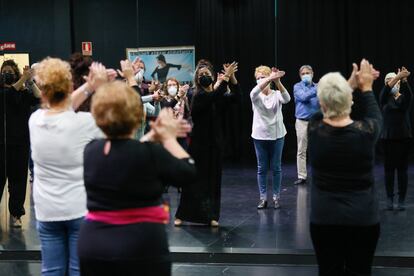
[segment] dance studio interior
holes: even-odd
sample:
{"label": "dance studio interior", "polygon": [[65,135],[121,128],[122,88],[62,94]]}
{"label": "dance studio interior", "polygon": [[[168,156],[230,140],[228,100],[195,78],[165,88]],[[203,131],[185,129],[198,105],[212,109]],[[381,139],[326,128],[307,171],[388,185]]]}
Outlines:
{"label": "dance studio interior", "polygon": [[0,276],[213,276],[226,275],[249,276],[410,276],[414,275],[414,81],[413,28],[414,1],[342,0],[65,0],[21,1],[0,0]]}

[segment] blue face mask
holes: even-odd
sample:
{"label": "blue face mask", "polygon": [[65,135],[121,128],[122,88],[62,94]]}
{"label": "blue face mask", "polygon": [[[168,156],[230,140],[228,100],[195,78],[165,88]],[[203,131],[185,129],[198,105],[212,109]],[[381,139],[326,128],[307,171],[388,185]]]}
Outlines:
{"label": "blue face mask", "polygon": [[310,84],[312,81],[312,76],[310,74],[306,74],[302,76],[301,79],[305,84]]}
{"label": "blue face mask", "polygon": [[393,95],[397,94],[397,93],[399,90],[399,86],[398,85],[394,85],[391,90],[391,94]]}

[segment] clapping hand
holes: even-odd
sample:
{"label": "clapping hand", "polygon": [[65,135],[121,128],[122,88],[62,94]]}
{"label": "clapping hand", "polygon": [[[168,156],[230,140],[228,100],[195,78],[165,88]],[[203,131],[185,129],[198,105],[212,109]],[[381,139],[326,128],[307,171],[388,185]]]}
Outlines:
{"label": "clapping hand", "polygon": [[[351,74],[351,75],[348,80],[348,82],[352,89],[354,90],[358,88],[358,81],[357,77],[358,69],[358,65],[355,63],[352,64],[353,68]],[[371,71],[373,79],[374,80],[376,80],[379,76],[380,74],[381,73],[373,68],[373,70]]]}
{"label": "clapping hand", "polygon": [[185,96],[186,96],[187,93],[189,89],[189,85],[187,84],[182,86],[181,86],[178,92],[178,97],[181,98]]}
{"label": "clapping hand", "polygon": [[227,63],[223,65],[223,69],[222,73],[224,73],[224,77],[230,78],[235,75],[235,74],[238,70],[238,63],[234,61],[230,64]]}
{"label": "clapping hand", "polygon": [[401,80],[406,81],[408,76],[410,75],[410,72],[403,66],[398,70],[398,74],[397,74]]}
{"label": "clapping hand", "polygon": [[358,88],[363,92],[373,91],[372,90],[372,85],[374,80],[379,76],[379,71],[375,70],[373,66],[373,65],[369,63],[366,59],[362,59],[361,63],[360,64],[359,71],[357,71],[355,75],[357,80]]}
{"label": "clapping hand", "polygon": [[32,69],[31,70],[29,66],[25,66],[23,69],[23,72],[22,77],[24,81],[30,80],[31,79],[33,74],[33,70]]}
{"label": "clapping hand", "polygon": [[272,71],[269,77],[271,81],[276,81],[281,80],[279,79],[285,75],[285,71],[281,71],[275,67],[272,67]]}
{"label": "clapping hand", "polygon": [[155,141],[163,143],[171,139],[175,139],[178,137],[186,137],[187,133],[191,132],[191,126],[186,120],[182,119],[178,119],[178,120],[174,118],[173,110],[170,108],[165,108],[164,110],[163,108],[155,121],[150,123],[151,127],[151,131],[143,137],[142,141]]}
{"label": "clapping hand", "polygon": [[83,77],[88,84],[88,85],[94,92],[100,86],[105,83],[108,82],[108,77],[105,66],[100,63],[96,62],[93,62],[89,69],[89,73],[88,76]]}
{"label": "clapping hand", "polygon": [[114,81],[116,79],[117,75],[117,74],[116,70],[112,69],[106,69],[107,76],[109,81]]}
{"label": "clapping hand", "polygon": [[124,78],[128,80],[132,78],[134,78],[134,72],[132,64],[128,59],[124,60],[120,60],[121,70],[117,70],[119,75]]}

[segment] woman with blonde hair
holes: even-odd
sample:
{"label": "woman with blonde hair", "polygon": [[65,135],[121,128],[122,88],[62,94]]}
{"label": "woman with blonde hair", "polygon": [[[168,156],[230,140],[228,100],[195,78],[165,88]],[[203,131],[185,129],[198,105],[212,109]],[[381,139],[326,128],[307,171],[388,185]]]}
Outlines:
{"label": "woman with blonde hair", "polygon": [[37,228],[41,242],[42,262],[42,275],[50,276],[59,275],[80,275],[76,248],[79,229],[86,211],[86,196],[83,179],[83,151],[86,144],[95,138],[103,136],[90,113],[81,112],[75,113],[73,109],[84,101],[90,92],[107,80],[105,67],[96,63],[91,66],[88,82],[72,93],[73,87],[72,77],[69,63],[56,58],[45,58],[35,69],[35,80],[41,91],[41,96],[43,107],[32,114],[29,121],[31,148],[35,174],[33,186],[33,197],[37,223]]}
{"label": "woman with blonde hair", "polygon": [[[253,114],[252,136],[257,158],[257,179],[260,195],[260,200],[257,208],[262,209],[267,207],[267,175],[269,164],[272,170],[273,180],[273,202],[275,210],[280,208],[281,166],[281,161],[284,143],[284,137],[287,133],[283,122],[282,105],[288,103],[291,99],[289,94],[279,79],[286,73],[275,68],[270,69],[268,66],[258,66],[255,71],[255,76],[257,84],[251,91],[250,96],[252,102]],[[273,90],[269,87],[271,82],[275,82],[276,86],[278,90]]]}

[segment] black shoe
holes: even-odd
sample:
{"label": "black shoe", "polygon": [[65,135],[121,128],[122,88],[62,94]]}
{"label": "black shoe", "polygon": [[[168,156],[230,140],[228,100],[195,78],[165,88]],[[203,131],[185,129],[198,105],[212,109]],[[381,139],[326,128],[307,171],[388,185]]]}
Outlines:
{"label": "black shoe", "polygon": [[306,184],[306,179],[300,179],[300,178],[294,182],[294,185],[301,185]]}
{"label": "black shoe", "polygon": [[267,201],[263,199],[262,198],[259,202],[258,207],[257,205],[257,209],[263,209],[267,207]]}
{"label": "black shoe", "polygon": [[177,191],[178,193],[182,193],[182,188],[181,187],[177,187]]}
{"label": "black shoe", "polygon": [[404,211],[406,209],[405,204],[405,202],[403,201],[399,201],[397,206],[397,210],[400,211]]}

